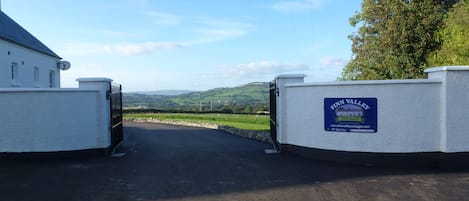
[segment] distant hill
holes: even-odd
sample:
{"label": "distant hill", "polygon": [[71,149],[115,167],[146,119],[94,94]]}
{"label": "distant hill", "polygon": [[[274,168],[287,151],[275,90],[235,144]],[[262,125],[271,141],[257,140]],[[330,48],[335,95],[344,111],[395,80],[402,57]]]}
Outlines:
{"label": "distant hill", "polygon": [[231,110],[235,112],[251,112],[264,111],[268,110],[269,93],[268,95],[269,85],[267,82],[256,82],[230,88],[217,88],[205,91],[184,93],[177,95],[165,95],[148,93],[144,94],[140,92],[136,93],[124,93],[123,98],[124,107],[129,108],[151,108],[165,110],[199,111],[212,111]]}
{"label": "distant hill", "polygon": [[148,91],[130,92],[131,93],[139,94],[150,95],[157,95],[170,96],[174,96],[189,93],[193,92],[195,91],[183,90],[158,90],[156,91]]}

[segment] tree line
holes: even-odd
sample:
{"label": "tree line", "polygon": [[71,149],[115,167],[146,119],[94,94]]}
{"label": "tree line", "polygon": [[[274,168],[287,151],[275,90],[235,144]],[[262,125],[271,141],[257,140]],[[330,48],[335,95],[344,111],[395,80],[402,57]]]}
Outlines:
{"label": "tree line", "polygon": [[149,105],[149,107],[128,107],[123,110],[127,113],[213,113],[236,114],[269,114],[269,106],[267,103],[261,104],[262,103],[251,104],[237,103],[239,104],[227,105],[220,105],[212,106],[204,104],[200,106],[189,106],[167,107],[163,108],[159,107],[151,107],[154,105]]}
{"label": "tree line", "polygon": [[345,67],[339,80],[399,79],[425,78],[424,70],[429,67],[449,65],[469,65],[469,0],[363,0],[360,11],[350,18],[350,25],[358,28],[358,32],[350,34],[349,38],[352,42],[352,57]]}

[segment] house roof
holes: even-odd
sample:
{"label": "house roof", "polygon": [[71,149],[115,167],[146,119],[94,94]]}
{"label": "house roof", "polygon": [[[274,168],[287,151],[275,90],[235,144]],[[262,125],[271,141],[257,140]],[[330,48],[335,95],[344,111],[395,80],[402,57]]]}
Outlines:
{"label": "house roof", "polygon": [[54,57],[58,59],[63,59],[55,53],[35,37],[0,10],[0,39],[16,44],[35,51]]}

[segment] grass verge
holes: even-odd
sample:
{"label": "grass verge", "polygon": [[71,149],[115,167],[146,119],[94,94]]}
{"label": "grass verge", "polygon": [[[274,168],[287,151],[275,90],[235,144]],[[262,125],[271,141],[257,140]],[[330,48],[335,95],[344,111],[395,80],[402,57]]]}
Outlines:
{"label": "grass verge", "polygon": [[124,114],[124,118],[139,119],[149,119],[151,118],[161,120],[181,121],[185,122],[202,123],[208,123],[233,127],[240,129],[247,130],[264,131],[268,132],[270,130],[269,123],[269,116],[263,115],[232,114],[199,114],[177,113],[127,113],[129,114]]}

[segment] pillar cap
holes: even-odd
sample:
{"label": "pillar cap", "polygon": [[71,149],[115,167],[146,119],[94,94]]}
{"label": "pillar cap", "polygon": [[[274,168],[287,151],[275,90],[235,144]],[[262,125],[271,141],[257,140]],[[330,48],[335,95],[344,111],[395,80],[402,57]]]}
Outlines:
{"label": "pillar cap", "polygon": [[93,78],[79,78],[75,80],[78,82],[111,82],[114,80],[107,78],[100,77],[97,77]]}
{"label": "pillar cap", "polygon": [[275,75],[275,79],[284,78],[303,78],[307,76],[304,74],[281,74],[276,76]]}
{"label": "pillar cap", "polygon": [[469,71],[469,66],[444,66],[440,67],[435,67],[426,69],[424,72],[429,73],[445,71]]}

